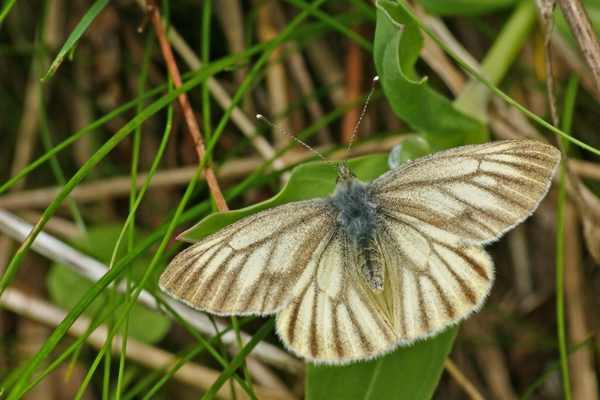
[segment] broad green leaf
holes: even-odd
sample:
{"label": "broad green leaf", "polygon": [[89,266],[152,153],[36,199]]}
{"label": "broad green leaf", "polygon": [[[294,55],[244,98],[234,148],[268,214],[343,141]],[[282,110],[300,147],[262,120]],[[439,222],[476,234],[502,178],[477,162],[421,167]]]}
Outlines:
{"label": "broad green leaf", "polygon": [[[337,172],[335,164],[324,162],[310,162],[299,166],[294,169],[288,182],[278,194],[270,199],[242,209],[209,215],[197,224],[179,236],[179,239],[194,242],[244,217],[278,205],[293,201],[297,201],[320,197],[325,197],[331,194],[335,187]],[[371,155],[347,161],[350,168],[358,178],[367,181],[372,180],[387,170],[386,155]]]}
{"label": "broad green leaf", "polygon": [[378,0],[376,4],[378,9],[374,46],[374,61],[384,92],[394,112],[414,129],[423,134],[434,150],[471,143],[485,142],[488,137],[487,128],[479,121],[463,113],[454,107],[451,101],[431,88],[424,79],[420,79],[414,68],[423,44],[423,39],[417,25],[397,2],[389,0]]}
{"label": "broad green leaf", "polygon": [[393,147],[389,154],[388,163],[391,168],[396,168],[409,161],[430,154],[431,150],[429,143],[420,135],[414,135],[407,138],[397,145]]}
{"label": "broad green leaf", "polygon": [[[48,289],[51,299],[62,308],[69,309],[73,308],[84,294],[93,286],[93,282],[74,272],[63,264],[55,263],[51,268],[47,281]],[[129,335],[134,338],[146,343],[155,343],[161,340],[169,330],[170,322],[166,317],[141,305],[136,304],[129,315]],[[87,237],[79,240],[74,244],[85,252],[102,261],[106,262],[110,256],[121,227],[117,225],[93,227],[89,231]],[[133,279],[141,277],[148,262],[142,258],[132,264]],[[93,316],[103,304],[107,293],[105,292],[98,297],[86,311]],[[118,299],[122,300],[123,296],[119,294]]]}
{"label": "broad green leaf", "polygon": [[428,13],[443,16],[475,16],[493,12],[497,10],[513,6],[520,0],[417,0],[423,6]]}
{"label": "broad green leaf", "polygon": [[345,366],[323,366],[307,365],[307,376],[306,399],[311,400],[340,399],[349,400],[374,400],[379,399],[412,400],[431,399],[441,375],[444,362],[450,351],[458,328],[453,327],[430,339],[419,342],[409,347],[401,347],[386,356],[365,362],[361,362]]}

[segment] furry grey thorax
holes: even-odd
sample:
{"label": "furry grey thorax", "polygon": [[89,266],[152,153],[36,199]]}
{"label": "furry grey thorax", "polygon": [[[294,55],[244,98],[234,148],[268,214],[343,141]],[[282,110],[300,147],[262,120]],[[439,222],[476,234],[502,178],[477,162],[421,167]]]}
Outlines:
{"label": "furry grey thorax", "polygon": [[340,164],[338,182],[334,193],[329,200],[333,206],[338,212],[336,221],[340,228],[350,239],[357,252],[359,267],[364,278],[372,289],[377,290],[383,289],[383,268],[380,264],[378,255],[372,243],[375,239],[377,219],[377,206],[372,200],[369,185],[360,181],[353,176],[345,164]]}
{"label": "furry grey thorax", "polygon": [[371,200],[368,186],[354,178],[342,180],[338,182],[335,192],[330,199],[331,203],[338,211],[337,222],[341,228],[354,243],[360,247],[367,247],[374,236],[376,223],[376,205]]}

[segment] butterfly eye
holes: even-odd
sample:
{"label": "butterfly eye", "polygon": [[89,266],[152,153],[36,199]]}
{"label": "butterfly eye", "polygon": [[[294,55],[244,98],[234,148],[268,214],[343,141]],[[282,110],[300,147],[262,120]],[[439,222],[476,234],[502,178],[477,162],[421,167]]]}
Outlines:
{"label": "butterfly eye", "polygon": [[356,177],[355,176],[351,171],[348,166],[345,162],[340,162],[338,165],[338,174],[336,182],[347,181],[349,181]]}

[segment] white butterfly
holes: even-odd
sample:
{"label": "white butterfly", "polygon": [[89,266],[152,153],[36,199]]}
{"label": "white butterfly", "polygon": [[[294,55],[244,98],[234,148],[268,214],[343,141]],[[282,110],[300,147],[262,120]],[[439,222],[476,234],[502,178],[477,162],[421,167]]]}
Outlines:
{"label": "white butterfly", "polygon": [[370,183],[363,183],[352,175],[345,163],[340,163],[337,187],[330,197],[285,204],[245,218],[198,242],[176,256],[159,280],[161,289],[194,308],[220,315],[265,315],[277,313],[277,332],[287,348],[303,358],[319,363],[344,363],[372,358],[413,342],[436,334],[479,309],[490,291],[494,277],[493,262],[482,246],[495,240],[531,214],[548,191],[554,171],[560,159],[560,152],[554,147],[530,140],[511,140],[456,148],[419,159],[384,174]]}

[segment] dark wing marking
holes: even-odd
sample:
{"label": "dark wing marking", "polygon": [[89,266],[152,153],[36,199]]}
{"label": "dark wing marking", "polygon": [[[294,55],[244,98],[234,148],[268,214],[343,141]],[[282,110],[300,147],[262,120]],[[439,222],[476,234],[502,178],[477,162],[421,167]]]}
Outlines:
{"label": "dark wing marking", "polygon": [[314,252],[322,241],[335,228],[334,213],[326,199],[290,203],[261,212],[241,220],[189,247],[174,258],[161,277],[159,283],[162,290],[194,308],[221,315],[272,314],[290,302],[294,286],[304,272]]}
{"label": "dark wing marking", "polygon": [[382,211],[390,215],[411,218],[414,224],[426,225],[446,231],[474,244],[483,244],[497,239],[505,232],[524,220],[535,210],[549,188],[553,174],[560,159],[560,153],[556,148],[536,141],[526,140],[509,140],[480,145],[465,146],[441,152],[415,161],[383,175],[371,183],[374,200]]}

